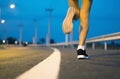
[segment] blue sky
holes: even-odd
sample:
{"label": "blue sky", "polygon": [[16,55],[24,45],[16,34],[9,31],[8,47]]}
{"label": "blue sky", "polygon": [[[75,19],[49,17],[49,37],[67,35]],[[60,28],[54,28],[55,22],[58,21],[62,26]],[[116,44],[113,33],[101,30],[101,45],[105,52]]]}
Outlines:
{"label": "blue sky", "polygon": [[[52,17],[51,34],[51,38],[52,38],[57,42],[64,42],[65,40],[65,36],[63,32],[62,31],[62,22],[66,14],[68,7],[68,1],[66,0],[41,0],[43,1],[39,0],[0,0],[0,7],[2,10],[2,17],[0,18],[4,18],[6,20],[5,24],[0,24],[0,38],[4,39],[5,33],[7,38],[8,37],[11,36],[16,38],[19,39],[19,24],[21,24],[23,25],[22,30],[23,28],[23,41],[32,41],[32,39],[34,36],[34,27],[35,25],[33,20],[35,19],[37,20],[38,32],[38,42],[40,38],[46,38],[48,23],[48,13],[44,10],[47,8],[53,8]],[[120,4],[119,6],[120,0],[93,0],[93,4],[91,9],[89,25],[89,32],[87,38],[89,38],[101,35],[106,34],[117,32],[120,32]],[[74,41],[78,40],[78,35],[79,35],[78,31],[79,25],[79,20],[75,22],[74,21],[73,38]],[[11,3],[17,4],[16,5],[15,9],[10,9],[9,6],[10,2]],[[6,34],[5,32],[6,30]]]}

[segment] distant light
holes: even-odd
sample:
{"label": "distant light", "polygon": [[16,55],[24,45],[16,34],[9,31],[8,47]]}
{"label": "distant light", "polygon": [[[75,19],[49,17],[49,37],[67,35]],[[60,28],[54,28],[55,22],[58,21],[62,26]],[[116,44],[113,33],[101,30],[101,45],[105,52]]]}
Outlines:
{"label": "distant light", "polygon": [[15,41],[15,44],[19,43],[17,42],[19,41]]}
{"label": "distant light", "polygon": [[27,44],[28,44],[28,42],[24,42]]}
{"label": "distant light", "polygon": [[10,8],[12,9],[15,8],[15,4],[10,4]]}
{"label": "distant light", "polygon": [[1,19],[1,23],[4,24],[5,22],[4,18],[2,21]]}
{"label": "distant light", "polygon": [[5,40],[3,40],[3,43],[5,43]]}

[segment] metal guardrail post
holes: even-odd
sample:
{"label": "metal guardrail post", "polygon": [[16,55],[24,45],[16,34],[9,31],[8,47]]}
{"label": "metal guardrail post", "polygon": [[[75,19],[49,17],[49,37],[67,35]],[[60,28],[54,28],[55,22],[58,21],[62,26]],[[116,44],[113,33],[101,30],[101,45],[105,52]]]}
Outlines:
{"label": "metal guardrail post", "polygon": [[92,44],[92,48],[94,51],[95,47],[95,42],[93,42]]}
{"label": "metal guardrail post", "polygon": [[105,40],[104,45],[104,50],[107,50],[107,42]]}
{"label": "metal guardrail post", "polygon": [[68,44],[68,34],[66,34],[65,37],[65,42],[67,46]]}

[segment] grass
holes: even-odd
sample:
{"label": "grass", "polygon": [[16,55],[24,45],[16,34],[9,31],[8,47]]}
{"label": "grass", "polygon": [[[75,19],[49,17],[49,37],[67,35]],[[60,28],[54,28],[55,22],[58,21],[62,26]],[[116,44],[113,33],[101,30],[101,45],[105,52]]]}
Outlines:
{"label": "grass", "polygon": [[21,47],[23,48],[17,47],[18,48],[14,47],[16,48],[11,48],[0,50],[0,79],[13,79],[18,76],[24,72],[28,70],[43,60],[47,57],[52,53],[52,50],[47,48],[32,48],[26,47],[28,48],[24,47],[26,48]]}

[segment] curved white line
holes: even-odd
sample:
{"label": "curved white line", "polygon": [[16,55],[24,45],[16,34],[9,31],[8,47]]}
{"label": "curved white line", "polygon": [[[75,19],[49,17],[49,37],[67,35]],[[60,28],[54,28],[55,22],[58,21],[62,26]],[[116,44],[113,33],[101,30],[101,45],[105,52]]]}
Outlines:
{"label": "curved white line", "polygon": [[54,50],[54,52],[47,58],[40,63],[29,70],[16,78],[17,79],[58,79],[58,76],[60,68],[61,56],[61,54],[59,50],[55,48],[53,48]]}

